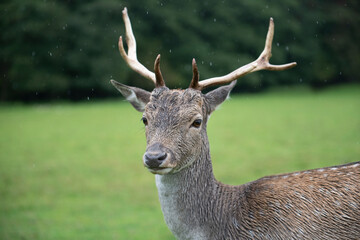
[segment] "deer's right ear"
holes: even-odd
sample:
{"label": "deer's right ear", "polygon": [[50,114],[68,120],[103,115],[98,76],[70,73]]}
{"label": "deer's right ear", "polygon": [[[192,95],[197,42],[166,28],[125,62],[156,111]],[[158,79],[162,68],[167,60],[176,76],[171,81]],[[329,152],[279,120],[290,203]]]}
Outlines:
{"label": "deer's right ear", "polygon": [[126,100],[130,102],[135,109],[141,112],[143,112],[145,109],[146,104],[150,101],[150,97],[151,93],[145,90],[139,88],[127,86],[118,82],[114,80],[111,80],[112,85],[126,98]]}

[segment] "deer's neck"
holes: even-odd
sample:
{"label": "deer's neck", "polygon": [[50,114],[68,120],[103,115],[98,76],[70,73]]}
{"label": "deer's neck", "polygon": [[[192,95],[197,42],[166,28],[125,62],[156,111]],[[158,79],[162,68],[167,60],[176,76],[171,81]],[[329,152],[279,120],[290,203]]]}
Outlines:
{"label": "deer's neck", "polygon": [[161,206],[166,223],[170,229],[178,239],[211,239],[211,228],[215,225],[224,224],[222,217],[226,215],[224,206],[226,205],[222,200],[225,186],[217,181],[214,176],[210,157],[209,146],[206,138],[199,158],[190,166],[177,173],[168,175],[156,175],[156,183],[158,190]]}

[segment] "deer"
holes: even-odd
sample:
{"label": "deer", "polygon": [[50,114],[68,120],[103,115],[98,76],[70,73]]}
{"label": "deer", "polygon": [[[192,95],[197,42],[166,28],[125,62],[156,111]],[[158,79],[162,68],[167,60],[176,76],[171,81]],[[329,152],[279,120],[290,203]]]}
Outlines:
{"label": "deer", "polygon": [[[273,65],[269,63],[274,32],[274,23],[271,17],[264,49],[256,60],[237,69],[226,75],[199,81],[199,72],[195,59],[192,60],[193,77],[188,89],[171,89],[167,88],[160,70],[160,55],[156,56],[153,73],[137,60],[136,42],[126,7],[122,12],[125,25],[127,53],[120,35],[118,45],[121,56],[132,70],[154,83],[155,87],[151,92],[135,87],[129,86],[110,80],[115,87],[137,111],[142,112],[142,122],[144,123],[147,147],[142,160],[143,164],[149,172],[154,174],[161,208],[166,224],[177,239],[360,239],[360,162],[309,170],[263,177],[257,180],[236,186],[226,185],[216,180],[213,171],[206,128],[210,116],[219,105],[227,99],[238,78],[259,70],[271,70],[276,71],[285,70],[295,66],[296,62],[280,65]],[[203,95],[202,91],[205,87],[227,84],[214,89]]]}

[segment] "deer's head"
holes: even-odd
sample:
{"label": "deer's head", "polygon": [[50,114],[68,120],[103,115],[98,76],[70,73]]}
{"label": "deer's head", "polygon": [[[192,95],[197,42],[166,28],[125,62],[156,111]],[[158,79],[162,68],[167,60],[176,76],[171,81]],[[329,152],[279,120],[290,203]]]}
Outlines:
{"label": "deer's head", "polygon": [[[154,72],[150,71],[140,63],[137,59],[135,38],[133,34],[126,7],[123,11],[123,17],[126,29],[126,37],[128,48],[127,54],[124,48],[121,36],[119,40],[119,47],[120,53],[128,65],[135,71],[155,83],[155,87],[153,91],[149,92],[139,88],[127,86],[112,80],[110,81],[132,105],[137,110],[143,113],[142,120],[145,126],[146,131],[147,147],[142,159],[144,164],[153,174],[166,174],[178,172],[189,166],[198,159],[202,149],[207,142],[206,133],[206,126],[208,118],[213,111],[228,97],[230,92],[236,83],[236,79],[252,72],[264,69],[271,70],[282,70],[290,68],[296,65],[296,63],[292,63],[281,65],[272,65],[268,62],[271,55],[271,45],[273,37],[274,25],[271,18],[264,50],[257,60],[239,68],[225,76],[199,81],[199,72],[194,58],[192,63],[193,71],[193,78],[188,89],[182,90],[171,90],[166,87],[160,69],[160,55],[156,58],[154,66]],[[229,85],[220,87],[205,94],[200,91],[206,87],[228,83]]]}

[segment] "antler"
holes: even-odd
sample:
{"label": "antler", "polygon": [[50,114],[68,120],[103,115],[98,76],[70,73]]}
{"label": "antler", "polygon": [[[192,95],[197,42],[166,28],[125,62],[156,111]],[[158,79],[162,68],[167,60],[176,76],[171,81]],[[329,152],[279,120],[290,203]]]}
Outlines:
{"label": "antler", "polygon": [[135,37],[133,33],[130,20],[127,11],[126,6],[122,12],[123,20],[125,24],[126,36],[126,41],[128,48],[128,54],[125,50],[123,44],[122,36],[119,37],[118,48],[119,46],[119,51],[121,55],[125,61],[129,66],[129,67],[142,76],[154,82],[156,87],[166,86],[165,85],[160,69],[160,53],[157,57],[155,61],[154,66],[155,73],[150,71],[138,61],[137,57],[136,46],[136,42]]}
{"label": "antler", "polygon": [[273,18],[270,18],[269,28],[267,34],[264,50],[256,60],[235,70],[232,72],[224,76],[211,78],[209,79],[203,80],[199,82],[198,70],[196,65],[195,58],[192,63],[193,69],[193,78],[189,87],[194,89],[201,90],[207,87],[217,85],[228,83],[246,75],[249,73],[261,70],[265,70],[278,71],[285,70],[296,66],[296,62],[280,65],[273,65],[268,62],[271,56],[271,52],[272,44],[274,33],[274,25]]}

